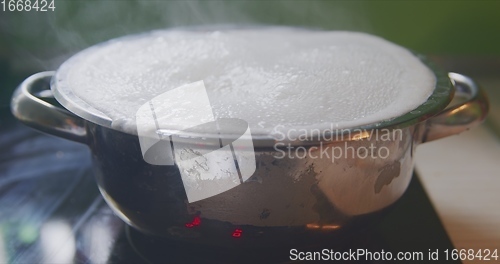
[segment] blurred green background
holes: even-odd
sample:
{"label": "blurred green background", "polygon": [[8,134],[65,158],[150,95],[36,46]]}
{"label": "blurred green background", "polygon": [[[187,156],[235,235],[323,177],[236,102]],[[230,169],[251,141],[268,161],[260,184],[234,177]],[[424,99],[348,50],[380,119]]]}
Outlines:
{"label": "blurred green background", "polygon": [[0,11],[0,107],[7,110],[12,92],[19,82],[30,74],[39,71],[56,69],[60,63],[79,50],[99,42],[115,37],[154,29],[178,26],[206,24],[270,24],[304,26],[334,30],[350,30],[367,32],[380,36],[421,53],[434,55],[447,71],[456,69],[468,71],[473,75],[483,72],[496,76],[500,74],[499,62],[500,54],[500,1],[325,1],[302,1],[298,0],[278,1],[150,1],[117,0],[111,1],[55,0],[56,11],[40,12],[18,12]]}

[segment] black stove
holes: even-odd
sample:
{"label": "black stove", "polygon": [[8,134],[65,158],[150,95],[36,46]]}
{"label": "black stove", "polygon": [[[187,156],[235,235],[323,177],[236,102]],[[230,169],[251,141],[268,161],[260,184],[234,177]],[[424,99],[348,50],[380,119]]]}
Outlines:
{"label": "black stove", "polygon": [[[89,151],[86,146],[36,132],[10,119],[0,121],[0,263],[277,263],[291,263],[291,249],[277,245],[271,248],[238,248],[238,236],[234,236],[236,246],[229,248],[221,248],[217,246],[182,244],[157,237],[145,235],[128,226],[114,215],[101,196],[93,177]],[[371,226],[344,236],[335,243],[318,243],[314,245],[305,245],[293,252],[314,252],[326,249],[335,252],[347,252],[362,249],[372,252],[422,252],[424,261],[428,259],[428,251],[439,249],[441,263],[444,258],[444,250],[453,247],[416,174],[406,193],[387,213],[384,217]],[[367,263],[383,263],[383,260],[362,260]]]}

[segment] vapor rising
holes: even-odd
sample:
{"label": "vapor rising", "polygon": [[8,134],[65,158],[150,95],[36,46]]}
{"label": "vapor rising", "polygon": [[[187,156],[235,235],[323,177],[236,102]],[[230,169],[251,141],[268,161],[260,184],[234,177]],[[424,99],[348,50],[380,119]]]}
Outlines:
{"label": "vapor rising", "polygon": [[[67,1],[55,0],[56,11],[40,12],[5,12],[0,19],[0,29],[2,38],[0,42],[0,57],[18,57],[10,62],[10,67],[16,70],[35,71],[56,69],[63,61],[76,52],[91,45],[116,37],[155,29],[182,26],[223,24],[250,25],[261,24],[290,25],[329,29],[350,30],[369,32],[370,28],[363,15],[363,3],[352,3],[340,1],[133,1]],[[6,56],[14,52],[16,56]]]}

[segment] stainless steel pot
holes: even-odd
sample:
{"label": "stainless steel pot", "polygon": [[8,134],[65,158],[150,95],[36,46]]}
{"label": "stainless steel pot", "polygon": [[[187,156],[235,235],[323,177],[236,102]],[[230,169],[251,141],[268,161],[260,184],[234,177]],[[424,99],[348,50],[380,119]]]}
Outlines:
{"label": "stainless steel pot", "polygon": [[[456,73],[444,74],[434,69],[437,79],[435,90],[428,100],[415,110],[393,119],[340,131],[330,131],[330,139],[314,138],[305,141],[289,140],[278,142],[273,138],[253,137],[257,167],[251,179],[224,193],[193,203],[188,203],[177,165],[157,166],[146,163],[142,156],[138,136],[112,129],[108,119],[100,113],[84,109],[67,90],[63,90],[52,72],[40,72],[26,79],[14,93],[11,106],[13,114],[24,124],[46,133],[88,145],[91,150],[97,183],[103,196],[111,208],[128,224],[145,232],[187,242],[221,244],[239,243],[253,245],[271,245],[291,243],[298,237],[305,243],[339,235],[350,227],[359,227],[370,222],[372,218],[398,200],[406,190],[413,173],[413,154],[417,145],[464,131],[479,124],[485,117],[488,111],[488,103],[484,93],[470,78]],[[332,160],[331,156],[321,157],[321,148],[368,149],[372,146],[377,150],[388,149],[388,155],[383,159],[348,156],[339,157]],[[371,133],[384,131],[397,136],[389,140],[381,140],[377,137],[370,137]],[[448,106],[452,98],[464,98],[460,104]],[[45,100],[53,95],[63,107]],[[301,155],[281,157],[284,150]],[[423,57],[422,62],[429,64]]]}

